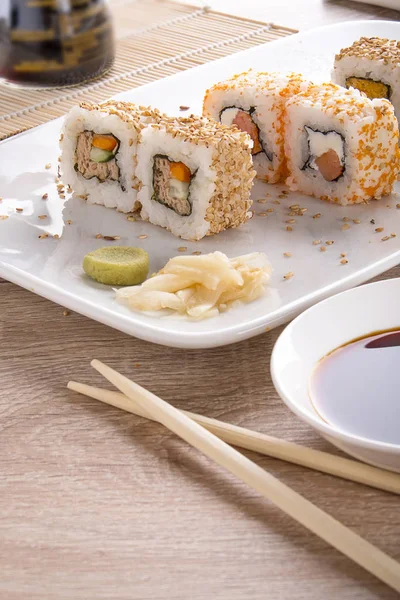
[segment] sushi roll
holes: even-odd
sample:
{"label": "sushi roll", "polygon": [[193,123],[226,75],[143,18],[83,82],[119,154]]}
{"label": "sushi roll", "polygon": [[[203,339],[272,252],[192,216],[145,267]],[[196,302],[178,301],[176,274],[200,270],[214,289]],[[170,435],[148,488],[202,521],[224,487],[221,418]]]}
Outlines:
{"label": "sushi roll", "polygon": [[247,134],[203,118],[192,116],[180,119],[164,118],[159,124],[154,124],[143,131],[138,153],[137,175],[141,181],[142,186],[138,194],[142,218],[169,230],[176,236],[189,240],[197,240],[229,228],[236,227],[248,220],[251,215],[249,209],[251,205],[250,192],[255,174],[251,158],[251,139]]}
{"label": "sushi roll", "polygon": [[141,132],[145,126],[159,120],[160,115],[158,111],[124,102],[109,101],[99,105],[84,103],[72,109],[66,118],[60,140],[61,154],[60,170],[63,182],[71,187],[74,193],[85,196],[89,202],[99,204],[125,212],[133,211],[139,207],[136,200],[139,183],[136,177],[136,154]]}
{"label": "sushi roll", "polygon": [[291,190],[295,190],[343,205],[360,203],[389,194],[397,177],[399,168],[398,127],[392,104],[384,99],[371,100],[354,89],[347,90],[337,85],[328,83],[310,88],[307,92],[301,93],[288,100],[286,108],[287,116],[285,139],[285,148],[288,159],[288,167],[290,174],[286,182]]}
{"label": "sushi roll", "polygon": [[286,173],[285,168],[284,137],[285,103],[287,98],[307,88],[309,84],[300,74],[283,75],[279,73],[260,73],[250,70],[215,85],[206,92],[203,105],[203,114],[229,126],[233,125],[246,132],[250,135],[253,141],[252,156],[258,178],[272,184],[284,179]]}
{"label": "sushi roll", "polygon": [[395,110],[396,117],[400,119],[400,41],[384,39],[377,37],[363,37],[348,47],[343,49],[336,55],[332,75],[332,81],[344,87],[357,89],[366,94],[370,99],[379,98],[385,98],[391,101]]}

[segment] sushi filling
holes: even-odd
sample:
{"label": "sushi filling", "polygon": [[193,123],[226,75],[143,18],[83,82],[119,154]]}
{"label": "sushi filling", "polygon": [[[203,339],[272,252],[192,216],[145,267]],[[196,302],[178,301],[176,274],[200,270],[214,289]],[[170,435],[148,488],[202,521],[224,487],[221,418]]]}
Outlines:
{"label": "sushi filling", "polygon": [[119,181],[120,175],[120,170],[117,163],[116,156],[120,143],[118,139],[111,134],[103,134],[105,135],[96,134],[92,131],[83,131],[78,135],[76,150],[76,159],[75,170],[79,172],[84,178],[89,179],[96,177],[101,182],[108,180]]}
{"label": "sushi filling", "polygon": [[305,126],[305,130],[307,134],[308,156],[302,170],[310,169],[319,172],[326,181],[330,182],[337,181],[343,174],[345,169],[344,140],[342,136],[335,131],[322,132]]}
{"label": "sushi filling", "polygon": [[153,192],[152,199],[164,205],[173,210],[180,216],[189,216],[192,212],[192,206],[190,198],[190,187],[193,176],[188,167],[182,162],[177,162],[171,161],[166,155],[156,155],[153,159]]}
{"label": "sushi filling", "polygon": [[391,88],[389,85],[382,82],[366,78],[356,77],[355,76],[346,78],[346,89],[353,88],[357,89],[361,92],[365,93],[369,99],[381,98],[390,99],[391,93]]}
{"label": "sushi filling", "polygon": [[243,131],[249,134],[253,142],[252,155],[256,155],[260,153],[264,152],[269,160],[272,162],[273,157],[272,153],[265,148],[261,140],[260,132],[259,128],[254,119],[255,108],[253,107],[248,111],[235,107],[225,107],[220,114],[220,122],[225,125],[230,126],[234,125]]}

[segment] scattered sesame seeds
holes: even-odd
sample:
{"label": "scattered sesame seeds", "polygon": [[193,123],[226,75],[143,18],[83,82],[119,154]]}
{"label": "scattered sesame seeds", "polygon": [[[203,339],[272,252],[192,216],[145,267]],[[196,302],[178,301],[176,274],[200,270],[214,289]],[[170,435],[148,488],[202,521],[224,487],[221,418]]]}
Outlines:
{"label": "scattered sesame seeds", "polygon": [[315,214],[314,214],[312,218],[315,219],[317,219],[321,217],[321,213],[317,213]]}
{"label": "scattered sesame seeds", "polygon": [[23,212],[23,208],[18,208],[20,207],[16,208],[16,212],[21,213]]}
{"label": "scattered sesame seeds", "polygon": [[198,251],[194,251],[193,250],[192,255],[201,255],[201,251],[197,250]]}
{"label": "scattered sesame seeds", "polygon": [[179,108],[180,111],[186,111],[190,109],[190,107],[189,106],[181,105]]}
{"label": "scattered sesame seeds", "polygon": [[125,218],[129,221],[132,222],[136,222],[136,217],[132,216],[134,215],[129,215]]}
{"label": "scattered sesame seeds", "polygon": [[51,168],[51,163],[48,163],[45,165],[45,169],[48,170]]}
{"label": "scattered sesame seeds", "polygon": [[49,199],[48,198],[48,193],[46,193],[42,195],[42,199],[45,200]]}
{"label": "scattered sesame seeds", "polygon": [[294,219],[290,219],[286,220],[286,223],[293,224],[297,223],[296,222],[296,220]]}
{"label": "scattered sesame seeds", "polygon": [[267,213],[268,212],[259,212],[261,213],[257,213],[256,212],[257,216],[264,217],[268,216]]}
{"label": "scattered sesame seeds", "polygon": [[281,193],[282,195],[287,196],[289,195],[289,191],[285,190],[282,190]]}
{"label": "scattered sesame seeds", "polygon": [[103,236],[103,239],[107,241],[116,241],[121,239],[120,236],[110,236],[106,235],[108,236]]}
{"label": "scattered sesame seeds", "polygon": [[143,235],[139,235],[138,238],[139,239],[146,239],[148,236],[144,234]]}
{"label": "scattered sesame seeds", "polygon": [[334,240],[328,240],[324,243],[327,245],[332,245],[334,244]]}
{"label": "scattered sesame seeds", "polygon": [[341,228],[342,232],[343,231],[350,229],[350,225],[347,223],[345,223]]}
{"label": "scattered sesame seeds", "polygon": [[315,240],[311,243],[314,245],[318,245],[321,244],[321,240]]}
{"label": "scattered sesame seeds", "polygon": [[301,207],[297,204],[293,204],[295,205],[291,205],[289,206],[290,210],[297,210]]}
{"label": "scattered sesame seeds", "polygon": [[71,225],[72,223],[72,219],[71,221],[70,219],[66,221],[66,224]]}
{"label": "scattered sesame seeds", "polygon": [[360,219],[353,219],[353,223],[355,224],[359,224],[361,223]]}
{"label": "scattered sesame seeds", "polygon": [[280,205],[281,204],[279,200],[273,200],[272,203],[276,205]]}
{"label": "scattered sesame seeds", "polygon": [[377,227],[376,229],[375,227],[375,232],[382,232],[384,231],[384,227]]}
{"label": "scattered sesame seeds", "polygon": [[44,239],[48,238],[48,234],[46,233],[42,233],[44,234],[41,234],[37,237],[40,239]]}
{"label": "scattered sesame seeds", "polygon": [[59,239],[60,235],[59,237],[59,234],[54,234],[53,237],[55,239]]}
{"label": "scattered sesame seeds", "polygon": [[293,228],[292,227],[288,225],[287,227],[286,225],[286,230],[289,231],[289,232],[293,230]]}
{"label": "scattered sesame seeds", "polygon": [[41,215],[39,215],[38,218],[41,219],[45,219],[49,216],[45,214]]}
{"label": "scattered sesame seeds", "polygon": [[65,309],[63,312],[63,316],[65,316],[65,317],[70,315],[71,314],[69,310]]}
{"label": "scattered sesame seeds", "polygon": [[326,247],[325,246],[321,246],[320,249],[321,252],[325,252],[326,251]]}
{"label": "scattered sesame seeds", "polygon": [[103,237],[104,236],[100,233],[96,234],[95,238],[98,239],[102,239]]}
{"label": "scattered sesame seeds", "polygon": [[284,252],[283,255],[283,256],[288,258],[292,257],[292,253],[288,252]]}
{"label": "scattered sesame seeds", "polygon": [[348,264],[348,260],[346,258],[342,258],[340,262],[342,265]]}
{"label": "scattered sesame seeds", "polygon": [[266,204],[267,202],[267,200],[263,198],[261,199],[259,199],[255,202],[262,204]]}
{"label": "scattered sesame seeds", "polygon": [[341,219],[345,222],[348,222],[350,219],[347,217],[343,217],[343,219]]}
{"label": "scattered sesame seeds", "polygon": [[344,257],[348,254],[346,252],[342,252],[340,255],[342,257]]}
{"label": "scattered sesame seeds", "polygon": [[178,251],[180,252],[184,252],[187,251],[187,247],[185,246],[180,246],[182,247],[178,247]]}
{"label": "scattered sesame seeds", "polygon": [[289,272],[284,275],[284,279],[287,280],[293,277],[294,276],[294,272]]}
{"label": "scattered sesame seeds", "polygon": [[385,237],[381,238],[381,241],[386,241],[390,239],[390,236],[383,236]]}
{"label": "scattered sesame seeds", "polygon": [[272,208],[268,208],[267,211],[267,213],[271,213],[274,212],[274,208],[270,207]]}
{"label": "scattered sesame seeds", "polygon": [[0,215],[0,220],[5,220],[9,218],[8,215]]}
{"label": "scattered sesame seeds", "polygon": [[286,198],[286,194],[280,193],[278,196],[278,198],[282,199]]}
{"label": "scattered sesame seeds", "polygon": [[391,233],[390,236],[392,238],[396,237],[398,236],[394,233]]}

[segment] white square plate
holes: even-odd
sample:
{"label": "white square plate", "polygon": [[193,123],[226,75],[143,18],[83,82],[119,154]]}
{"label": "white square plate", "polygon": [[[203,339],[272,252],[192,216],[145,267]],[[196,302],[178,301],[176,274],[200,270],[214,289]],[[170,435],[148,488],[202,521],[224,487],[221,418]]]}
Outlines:
{"label": "white square plate", "polygon": [[[395,208],[400,199],[394,195],[368,205],[342,208],[292,192],[286,199],[279,197],[283,187],[257,183],[252,194],[255,201],[270,193],[266,204],[254,203],[255,216],[246,225],[194,243],[184,242],[158,227],[140,221],[128,222],[125,215],[75,199],[59,200],[55,184],[61,118],[0,143],[0,214],[9,214],[8,220],[0,220],[0,276],[78,312],[139,338],[170,346],[190,348],[206,348],[235,342],[253,336],[287,321],[314,303],[333,294],[366,281],[400,262],[400,211]],[[173,317],[156,317],[132,312],[115,301],[113,291],[88,279],[82,272],[81,265],[84,254],[106,243],[95,238],[97,233],[120,236],[122,245],[139,245],[149,252],[152,272],[159,270],[184,245],[189,252],[200,250],[204,253],[219,250],[231,256],[257,251],[265,252],[274,266],[270,293],[258,301],[231,310],[215,318],[196,323]],[[329,80],[335,52],[362,36],[377,36],[400,39],[400,22],[360,21],[325,27],[257,47],[133,90],[117,97],[143,104],[151,104],[172,115],[180,114],[179,105],[188,105],[191,112],[199,114],[205,89],[211,84],[250,67],[259,70],[298,71],[315,80]],[[287,232],[288,206],[296,202],[309,210]],[[323,252],[311,242],[334,240]],[[40,233],[59,234],[61,239],[39,239]],[[343,216],[349,217],[350,228],[342,232]],[[347,252],[348,264],[340,264],[341,252]],[[392,233],[398,236],[383,242],[381,238]],[[295,273],[291,280],[282,279],[287,272]],[[384,227],[384,233],[374,232],[377,226]],[[292,252],[292,258],[283,257],[284,252]],[[321,218],[313,219],[314,213],[321,213]],[[147,239],[139,240],[140,234],[147,234]],[[50,170],[44,169],[47,163],[53,164]],[[38,219],[43,214],[49,215],[46,219]],[[49,200],[41,199],[46,192]]]}

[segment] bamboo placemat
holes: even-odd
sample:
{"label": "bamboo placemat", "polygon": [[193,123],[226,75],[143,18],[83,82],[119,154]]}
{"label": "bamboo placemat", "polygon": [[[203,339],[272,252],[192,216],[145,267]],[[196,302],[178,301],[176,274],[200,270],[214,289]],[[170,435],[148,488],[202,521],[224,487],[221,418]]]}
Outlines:
{"label": "bamboo placemat", "polygon": [[72,106],[82,100],[100,102],[118,93],[263,43],[291,35],[295,30],[268,23],[255,21],[215,12],[206,8],[197,8],[164,0],[117,0],[112,4],[118,40],[115,64],[106,76],[98,80],[67,89],[36,90],[15,88],[4,85],[0,86],[0,140],[63,115]]}

